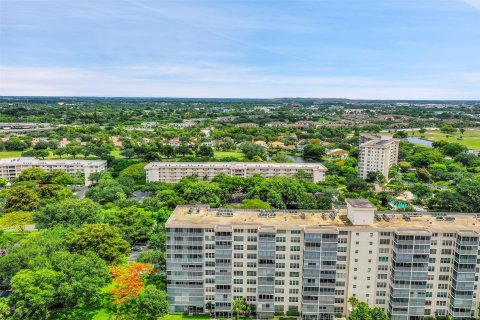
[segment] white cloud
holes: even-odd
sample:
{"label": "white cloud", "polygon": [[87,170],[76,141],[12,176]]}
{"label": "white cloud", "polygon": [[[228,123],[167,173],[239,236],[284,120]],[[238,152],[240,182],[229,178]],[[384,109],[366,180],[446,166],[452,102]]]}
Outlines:
{"label": "white cloud", "polygon": [[112,69],[88,70],[72,68],[22,67],[0,66],[0,95],[78,96],[134,96],[157,97],[211,97],[240,98],[255,97],[262,98],[285,97],[335,97],[359,99],[480,99],[477,82],[470,81],[463,75],[451,75],[443,77],[444,83],[430,83],[424,79],[396,81],[368,77],[324,76],[310,76],[262,75],[262,71],[217,64],[192,65],[160,65],[156,66],[138,65]]}
{"label": "white cloud", "polygon": [[473,71],[469,72],[461,72],[448,74],[451,76],[459,80],[467,83],[476,84],[480,86],[480,71]]}
{"label": "white cloud", "polygon": [[461,1],[468,4],[469,5],[477,9],[480,9],[480,0],[459,0]]}

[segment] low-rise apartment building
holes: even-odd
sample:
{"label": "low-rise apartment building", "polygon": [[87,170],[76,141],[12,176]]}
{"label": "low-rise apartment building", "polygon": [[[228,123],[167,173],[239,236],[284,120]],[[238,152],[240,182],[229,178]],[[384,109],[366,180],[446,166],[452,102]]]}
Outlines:
{"label": "low-rise apartment building", "polygon": [[400,140],[392,138],[390,135],[377,135],[366,134],[360,135],[359,142],[359,161],[358,159],[359,177],[364,179],[367,178],[369,172],[381,172],[384,176],[388,178],[389,168],[397,164],[398,158],[399,144]]}
{"label": "low-rise apartment building", "polygon": [[217,174],[224,174],[235,177],[250,177],[256,174],[266,177],[275,177],[280,176],[293,177],[304,172],[313,182],[324,181],[327,170],[321,163],[304,163],[300,164],[288,163],[271,163],[215,162],[207,162],[203,163],[193,162],[152,162],[145,166],[147,182],[160,182],[175,183],[179,182],[182,178],[195,175],[202,179],[212,180]]}
{"label": "low-rise apartment building", "polygon": [[311,320],[332,319],[339,315],[347,316],[349,311],[348,298],[354,296],[372,306],[379,307],[389,314],[392,320],[424,319],[428,316],[452,316],[456,319],[471,319],[478,316],[479,296],[479,249],[480,225],[475,214],[451,214],[447,216],[431,213],[412,213],[408,216],[396,213],[377,214],[373,205],[366,200],[348,199],[346,209],[327,211],[249,210],[216,209],[204,206],[178,206],[166,223],[167,283],[168,296],[171,312],[206,312],[206,303],[213,303],[216,317],[230,317],[232,300],[240,298],[256,306],[258,318],[272,318],[276,312],[297,312],[302,318]]}
{"label": "low-rise apartment building", "polygon": [[87,186],[91,184],[89,178],[92,173],[96,172],[105,171],[107,168],[107,162],[103,160],[41,160],[29,157],[21,157],[19,158],[8,158],[0,160],[0,177],[9,180],[18,177],[23,170],[30,168],[41,168],[47,171],[61,170],[71,174],[80,172],[84,174],[85,178],[85,185]]}

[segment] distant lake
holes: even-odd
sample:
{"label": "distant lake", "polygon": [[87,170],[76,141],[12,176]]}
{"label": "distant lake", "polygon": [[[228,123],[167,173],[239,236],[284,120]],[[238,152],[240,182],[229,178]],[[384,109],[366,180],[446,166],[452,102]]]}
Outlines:
{"label": "distant lake", "polygon": [[405,139],[405,140],[412,143],[420,144],[425,146],[432,147],[432,142],[427,140],[415,137],[409,137]]}
{"label": "distant lake", "polygon": [[[432,142],[427,140],[415,137],[409,137],[405,139],[405,140],[412,143],[419,144],[430,147],[432,147]],[[472,154],[479,155],[480,153],[479,151],[475,150],[468,150],[467,152]]]}
{"label": "distant lake", "polygon": [[[302,163],[309,162],[304,159],[304,158],[299,156],[285,155],[286,158],[296,163]],[[271,160],[271,157],[267,157],[267,160]]]}
{"label": "distant lake", "polygon": [[302,163],[306,162],[304,158],[299,156],[295,156],[287,155],[286,157],[291,160],[295,162],[296,163]]}

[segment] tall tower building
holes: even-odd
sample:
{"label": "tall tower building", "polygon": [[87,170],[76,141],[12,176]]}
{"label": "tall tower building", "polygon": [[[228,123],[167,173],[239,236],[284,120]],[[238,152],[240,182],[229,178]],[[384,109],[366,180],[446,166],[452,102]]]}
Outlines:
{"label": "tall tower building", "polygon": [[348,316],[351,308],[347,301],[352,295],[374,307],[382,308],[394,320],[423,320],[428,317],[452,316],[456,319],[466,320],[479,317],[479,252],[480,224],[476,214],[452,213],[447,216],[424,212],[401,214],[395,212],[379,213],[367,199],[347,199],[347,208],[336,211],[248,210],[218,209],[205,206],[178,206],[166,223],[167,287],[170,309],[175,312],[207,312],[207,306],[212,304],[215,315],[223,318],[232,316],[232,304],[235,299],[244,299],[246,303],[255,305],[258,318],[271,318],[280,313],[301,316],[303,320],[333,320],[339,315]]}
{"label": "tall tower building", "polygon": [[390,166],[396,165],[398,161],[399,139],[395,139],[388,135],[379,135],[365,134],[360,136],[359,141],[359,159],[358,163],[359,171],[359,177],[366,179],[369,172],[381,172],[387,179]]}

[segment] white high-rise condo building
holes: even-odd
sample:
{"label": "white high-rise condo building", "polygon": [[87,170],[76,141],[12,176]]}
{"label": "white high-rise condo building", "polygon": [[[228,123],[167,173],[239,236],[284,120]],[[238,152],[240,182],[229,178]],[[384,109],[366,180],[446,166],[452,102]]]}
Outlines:
{"label": "white high-rise condo building", "polygon": [[319,163],[284,163],[232,162],[152,162],[145,166],[147,182],[160,182],[175,183],[179,182],[182,178],[195,175],[202,179],[211,180],[217,175],[222,173],[233,177],[250,177],[257,174],[263,177],[275,177],[279,176],[294,177],[303,174],[312,181],[316,182],[325,180],[325,175],[327,171],[326,167]]}
{"label": "white high-rise condo building", "polygon": [[248,304],[255,304],[258,318],[270,318],[282,311],[309,320],[332,320],[339,314],[346,316],[349,312],[348,298],[354,296],[372,306],[379,307],[389,314],[392,320],[424,319],[428,316],[452,316],[456,319],[472,319],[478,317],[479,295],[479,254],[480,222],[475,214],[452,213],[447,215],[431,213],[379,213],[368,200],[347,199],[347,209],[327,211],[252,210],[216,209],[204,206],[178,206],[166,223],[167,289],[171,312],[208,312],[206,305],[210,302],[217,317],[231,317],[232,301],[243,298]]}
{"label": "white high-rise condo building", "polygon": [[398,160],[399,143],[400,139],[395,139],[390,135],[383,135],[361,134],[359,140],[359,158],[358,163],[359,173],[359,177],[366,179],[369,172],[381,172],[386,177],[388,178],[389,168],[397,164]]}
{"label": "white high-rise condo building", "polygon": [[25,157],[20,158],[8,158],[0,160],[0,177],[9,180],[18,177],[23,170],[30,168],[41,168],[47,171],[61,170],[71,174],[80,172],[84,174],[85,178],[85,185],[87,186],[91,184],[89,178],[92,173],[107,170],[107,162],[103,160],[41,160],[35,158]]}

